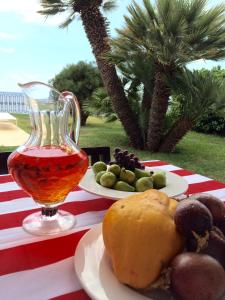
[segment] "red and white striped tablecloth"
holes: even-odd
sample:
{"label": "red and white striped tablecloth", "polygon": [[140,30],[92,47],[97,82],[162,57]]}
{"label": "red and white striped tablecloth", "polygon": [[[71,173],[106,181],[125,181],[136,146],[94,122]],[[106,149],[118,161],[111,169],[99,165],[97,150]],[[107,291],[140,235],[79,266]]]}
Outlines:
{"label": "red and white striped tablecloth", "polygon": [[[61,235],[42,237],[33,236],[25,232],[21,227],[22,221],[27,215],[38,210],[37,206],[28,195],[19,188],[9,175],[2,175],[0,178],[0,299],[7,300],[44,300],[48,299],[61,300],[77,299],[78,300],[86,300],[90,299],[84,291],[76,276],[74,269],[74,253],[77,245],[81,237],[94,225],[101,222],[104,214],[113,201],[86,192],[77,188],[69,194],[65,203],[60,207],[76,215],[77,219],[76,227]],[[189,184],[189,188],[187,193],[192,194],[198,192],[207,192],[225,201],[225,184],[191,172],[161,161],[147,161],[146,166],[156,166],[161,169],[173,172],[185,178]]]}

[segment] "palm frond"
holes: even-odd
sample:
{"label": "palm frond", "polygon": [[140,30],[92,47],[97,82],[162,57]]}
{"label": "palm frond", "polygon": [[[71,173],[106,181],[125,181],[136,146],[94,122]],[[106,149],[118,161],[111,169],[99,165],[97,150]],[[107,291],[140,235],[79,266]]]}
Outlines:
{"label": "palm frond", "polygon": [[207,2],[207,0],[194,0],[184,1],[180,0],[180,1],[182,5],[182,12],[188,24],[189,25],[196,21],[202,13],[202,12],[206,6]]}
{"label": "palm frond", "polygon": [[71,6],[70,1],[56,0],[41,0],[40,3],[43,9],[42,9],[36,12],[40,13],[38,14],[47,15],[45,16],[55,15],[59,13],[64,12]]}
{"label": "palm frond", "polygon": [[91,99],[86,100],[83,105],[86,111],[93,115],[94,115],[107,118],[111,116],[111,115],[115,115],[114,110],[113,110],[110,98],[107,94],[105,89],[103,88],[97,88],[92,94]]}
{"label": "palm frond", "polygon": [[55,8],[51,7],[53,8],[46,8],[43,10],[36,11],[42,15],[46,16],[46,17],[58,14],[59,13],[65,12],[65,9],[64,8],[54,7]]}
{"label": "palm frond", "polygon": [[156,25],[159,25],[158,22],[155,12],[154,8],[149,0],[143,0],[144,6],[148,15],[149,20],[152,24],[156,23]]}
{"label": "palm frond", "polygon": [[225,80],[219,80],[209,71],[204,73],[197,71],[192,72],[186,69],[184,72],[177,76],[175,81],[170,83],[173,90],[173,97],[175,100],[172,104],[172,109],[179,111],[178,115],[185,116],[193,122],[195,122],[202,118],[203,115],[208,113],[212,111],[217,111],[223,109],[225,106]]}
{"label": "palm frond", "polygon": [[114,49],[119,48],[129,53],[140,52],[144,53],[150,57],[154,57],[155,61],[163,65],[184,65],[194,60],[203,59],[219,60],[225,57],[225,5],[218,5],[212,8],[207,7],[207,0],[157,0],[155,6],[152,5],[150,0],[143,0],[144,6],[139,5],[134,1],[128,8],[129,15],[125,17],[125,27],[121,30],[117,30],[118,34],[118,38],[114,39],[112,43]]}
{"label": "palm frond", "polygon": [[104,2],[103,0],[102,9],[107,12],[112,10],[118,7],[117,6],[117,5],[115,0],[105,0]]}
{"label": "palm frond", "polygon": [[[50,16],[65,12],[68,12],[68,16],[66,17],[65,21],[60,24],[59,27],[62,28],[68,27],[74,20],[80,12],[78,9],[76,12],[75,5],[80,3],[76,0],[40,0],[40,3],[42,7],[42,9],[38,11],[39,14],[44,15],[47,17]],[[116,1],[114,0],[104,0],[102,4],[101,3],[101,8],[106,11],[112,10],[112,9],[116,7]]]}
{"label": "palm frond", "polygon": [[63,29],[67,27],[73,22],[76,17],[76,14],[73,10],[66,19],[66,20],[59,25],[60,26],[58,27]]}

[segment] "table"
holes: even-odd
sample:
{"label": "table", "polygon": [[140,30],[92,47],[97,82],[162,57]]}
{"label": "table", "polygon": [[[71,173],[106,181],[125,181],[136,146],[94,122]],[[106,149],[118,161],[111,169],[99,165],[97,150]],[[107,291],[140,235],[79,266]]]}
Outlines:
{"label": "table", "polygon": [[[94,225],[101,222],[104,214],[113,201],[90,194],[76,187],[68,196],[66,201],[61,207],[69,211],[77,216],[77,224],[75,228],[67,232],[57,236],[39,237],[33,236],[23,231],[21,227],[22,221],[28,214],[37,210],[37,206],[26,193],[21,190],[8,174],[0,176],[0,299],[9,300],[15,299],[22,300],[44,300],[48,299],[61,300],[86,300],[90,299],[82,288],[75,274],[73,262],[75,249],[81,237]],[[161,169],[173,172],[185,178],[189,184],[188,194],[199,192],[207,192],[225,201],[225,184],[191,172],[172,165],[165,162],[155,160],[145,162],[146,166],[156,166]]]}

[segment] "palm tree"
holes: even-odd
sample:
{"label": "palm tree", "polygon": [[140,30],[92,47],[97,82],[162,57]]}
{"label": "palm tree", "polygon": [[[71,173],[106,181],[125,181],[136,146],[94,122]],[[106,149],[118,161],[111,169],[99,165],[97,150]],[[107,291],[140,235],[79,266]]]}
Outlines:
{"label": "palm tree", "polygon": [[164,140],[163,131],[171,89],[167,82],[171,78],[175,78],[177,71],[184,67],[188,63],[200,59],[205,59],[218,60],[225,57],[225,5],[218,5],[213,8],[207,8],[207,0],[157,0],[154,7],[149,0],[143,0],[144,7],[139,6],[135,1],[128,9],[131,16],[125,17],[126,23],[125,28],[117,31],[119,34],[117,39],[113,41],[113,47],[118,48],[126,53],[127,57],[135,54],[147,57],[153,61],[154,69],[154,88],[152,92],[151,107],[149,114],[149,119],[147,135],[147,148],[152,151],[159,151],[160,145]]}
{"label": "palm tree", "polygon": [[209,71],[204,73],[200,71],[196,71],[192,72],[188,70],[184,70],[183,74],[178,75],[175,81],[170,83],[173,87],[173,97],[172,106],[170,114],[173,116],[173,120],[172,124],[164,138],[160,146],[159,151],[164,152],[173,151],[176,145],[193,126],[206,114],[210,112],[217,112],[225,108],[225,81],[216,77],[213,73]]}
{"label": "palm tree", "polygon": [[[119,69],[122,77],[122,81],[124,86],[129,103],[136,115],[141,129],[144,144],[146,144],[148,123],[149,115],[150,110],[152,101],[152,93],[154,85],[154,76],[155,72],[153,63],[152,59],[149,59],[145,54],[137,52],[132,52],[129,46],[125,43],[121,42],[121,46],[116,46],[118,40],[112,42],[112,46],[113,51],[107,55],[107,59],[115,63]],[[134,102],[139,102],[137,103],[134,106]],[[136,101],[134,100],[136,95]]]}
{"label": "palm tree", "polygon": [[75,18],[78,14],[80,16],[87,36],[90,43],[105,87],[112,101],[113,107],[119,118],[133,146],[137,148],[143,148],[143,143],[138,123],[130,107],[121,82],[116,73],[115,65],[107,61],[103,56],[111,50],[110,47],[108,33],[108,24],[101,11],[101,9],[112,9],[115,5],[115,1],[109,0],[104,1],[102,0],[40,0],[43,9],[38,13],[48,16],[57,14],[65,11],[69,13],[69,16],[61,26],[62,28],[68,26]]}
{"label": "palm tree", "polygon": [[111,100],[106,91],[105,88],[97,88],[93,93],[90,100],[92,100],[84,103],[84,107],[89,114],[92,115],[105,118],[106,122],[112,122],[118,119],[112,107],[112,103]]}

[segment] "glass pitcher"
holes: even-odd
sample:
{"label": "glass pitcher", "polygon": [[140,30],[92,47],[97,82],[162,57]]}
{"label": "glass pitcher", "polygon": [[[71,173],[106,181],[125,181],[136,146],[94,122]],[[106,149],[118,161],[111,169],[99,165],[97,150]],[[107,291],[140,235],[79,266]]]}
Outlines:
{"label": "glass pitcher", "polygon": [[[78,184],[88,168],[88,158],[85,152],[78,147],[78,143],[80,128],[80,111],[79,104],[75,96],[70,92],[59,92],[49,85],[39,82],[30,82],[25,84],[19,84],[25,94],[29,108],[30,119],[32,127],[32,132],[27,142],[23,145],[17,148],[8,158],[8,169],[13,178],[23,190],[32,196],[33,200],[41,206],[41,211],[32,214],[25,218],[23,222],[23,228],[30,233],[38,235],[55,234],[73,227],[75,222],[75,217],[69,213],[58,209],[58,205],[63,202],[70,191]],[[72,113],[72,123],[69,135],[69,117]]]}

